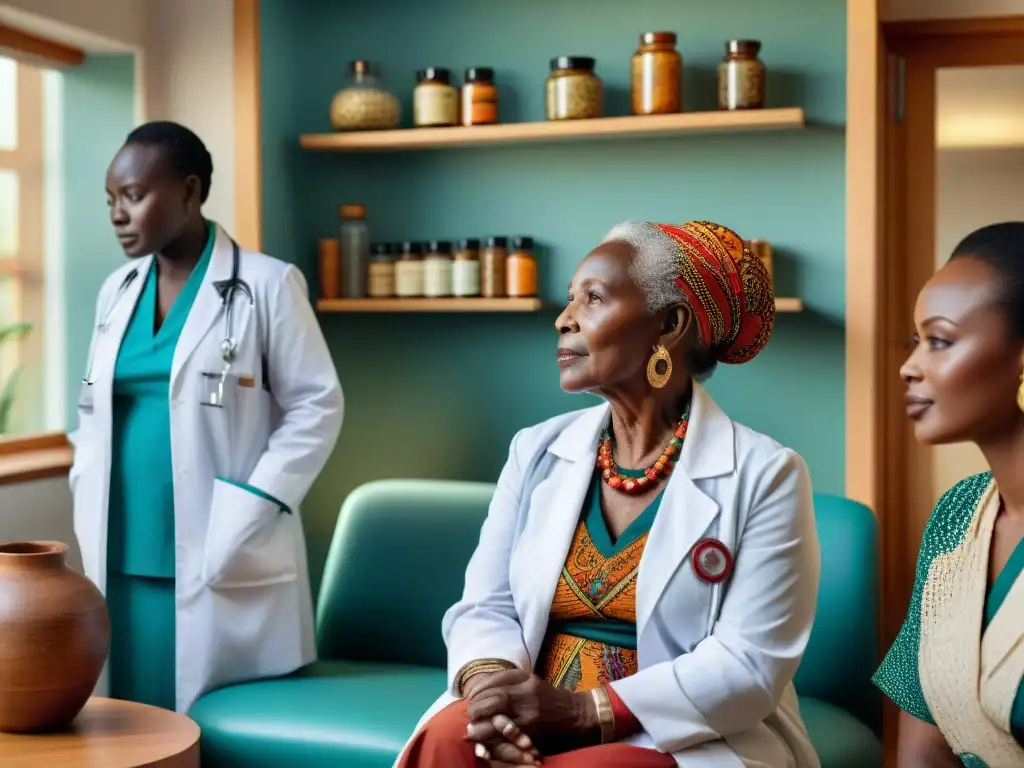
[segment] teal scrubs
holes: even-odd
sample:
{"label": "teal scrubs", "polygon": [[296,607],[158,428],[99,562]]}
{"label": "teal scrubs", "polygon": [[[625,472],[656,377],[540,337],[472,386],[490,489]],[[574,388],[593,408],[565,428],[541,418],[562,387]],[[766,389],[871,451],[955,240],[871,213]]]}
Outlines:
{"label": "teal scrubs", "polygon": [[214,241],[214,226],[210,222],[206,246],[189,279],[157,330],[157,267],[152,265],[121,345],[115,366],[113,386],[113,418],[108,540],[108,601],[111,623],[110,676],[111,696],[175,710],[175,536],[169,400],[170,376],[175,348],[210,262]]}

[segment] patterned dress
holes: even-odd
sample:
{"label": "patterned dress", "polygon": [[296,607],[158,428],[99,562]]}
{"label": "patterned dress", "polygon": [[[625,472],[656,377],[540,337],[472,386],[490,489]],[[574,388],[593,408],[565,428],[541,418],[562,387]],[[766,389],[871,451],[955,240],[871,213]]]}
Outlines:
{"label": "patterned dress", "polygon": [[905,623],[874,677],[875,684],[902,709],[920,720],[937,725],[962,763],[970,768],[998,768],[1005,765],[1024,765],[1024,682],[1021,677],[1024,661],[1021,638],[1024,627],[1024,580],[1019,577],[1024,567],[1024,541],[1020,542],[992,585],[988,588],[988,552],[1000,499],[989,472],[962,480],[940,499],[929,520],[922,539],[913,594]]}
{"label": "patterned dress", "polygon": [[595,474],[558,582],[552,603],[548,631],[537,668],[539,674],[556,686],[575,691],[584,691],[633,674],[637,671],[636,635],[636,581],[640,562],[650,529],[660,504],[662,493],[658,493],[649,506],[613,542],[603,516],[600,492],[600,474]]}

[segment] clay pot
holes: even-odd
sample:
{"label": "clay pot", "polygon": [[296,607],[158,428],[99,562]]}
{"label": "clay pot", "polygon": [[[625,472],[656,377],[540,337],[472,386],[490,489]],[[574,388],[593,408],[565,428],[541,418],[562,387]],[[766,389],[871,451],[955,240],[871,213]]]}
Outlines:
{"label": "clay pot", "polygon": [[101,673],[109,647],[110,631],[109,617],[103,596],[93,582],[66,566],[67,545],[59,542],[0,543],[0,732],[23,732],[51,730],[68,725],[79,713],[92,694]]}

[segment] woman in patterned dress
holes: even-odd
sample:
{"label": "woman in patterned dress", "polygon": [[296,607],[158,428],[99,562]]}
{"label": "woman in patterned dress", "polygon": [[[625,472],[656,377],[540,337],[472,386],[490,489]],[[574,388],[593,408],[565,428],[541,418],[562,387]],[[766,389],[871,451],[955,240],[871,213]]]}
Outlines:
{"label": "woman in patterned dress", "polygon": [[1024,484],[1024,221],[985,226],[960,242],[948,263],[924,286],[915,305],[916,347],[900,371],[907,385],[906,404],[918,441],[930,445],[972,441],[978,445],[992,470],[959,482],[938,501],[923,533],[911,603],[904,625],[875,676],[875,683],[902,709],[899,725],[899,768],[957,766],[1024,767],[1024,697],[1021,693],[1024,666]]}
{"label": "woman in patterned dress", "polygon": [[449,689],[424,716],[397,764],[404,767],[545,765],[563,768],[760,765],[766,768],[816,768],[819,764],[801,720],[792,683],[810,632],[817,596],[820,560],[807,467],[796,453],[728,419],[699,383],[719,362],[743,363],[761,351],[772,333],[774,301],[766,270],[734,231],[706,221],[676,226],[629,221],[616,227],[580,264],[569,286],[568,305],[556,321],[561,386],[567,391],[597,393],[606,403],[547,420],[516,435],[468,570],[463,597],[442,621],[449,658]]}

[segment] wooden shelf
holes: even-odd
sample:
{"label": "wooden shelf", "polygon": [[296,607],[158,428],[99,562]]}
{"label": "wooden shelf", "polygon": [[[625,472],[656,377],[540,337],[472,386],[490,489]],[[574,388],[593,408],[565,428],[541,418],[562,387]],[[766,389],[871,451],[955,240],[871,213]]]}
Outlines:
{"label": "wooden shelf", "polygon": [[495,144],[539,143],[572,140],[591,140],[667,136],[716,132],[757,131],[803,128],[806,124],[803,108],[779,108],[758,110],[694,112],[665,115],[615,117],[584,120],[532,122],[463,127],[403,129],[302,135],[299,145],[306,150],[343,152],[385,152]]}
{"label": "wooden shelf", "polygon": [[347,312],[351,313],[366,312],[534,312],[540,310],[544,304],[538,298],[477,298],[401,298],[387,299],[379,298],[357,299],[322,299],[317,302],[317,309],[321,312]]}
{"label": "wooden shelf", "polygon": [[[410,312],[536,312],[548,306],[554,308],[554,304],[545,305],[542,300],[535,298],[514,299],[506,298],[442,298],[438,299],[416,298],[405,298],[383,299],[369,298],[365,299],[320,299],[317,303],[317,310],[323,313]],[[796,298],[776,298],[776,311],[789,313],[800,312],[804,310],[803,300]]]}

